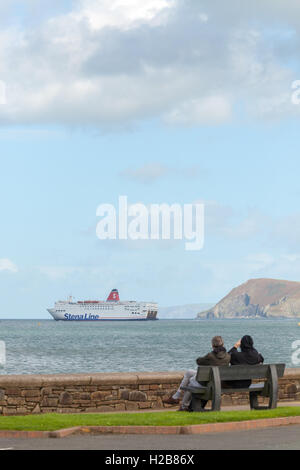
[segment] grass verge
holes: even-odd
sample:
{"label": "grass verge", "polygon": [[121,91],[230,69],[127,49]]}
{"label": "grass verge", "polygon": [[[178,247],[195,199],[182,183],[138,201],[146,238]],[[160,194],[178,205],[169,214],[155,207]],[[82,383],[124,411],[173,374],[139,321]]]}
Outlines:
{"label": "grass verge", "polygon": [[53,431],[78,426],[127,426],[131,425],[138,426],[182,426],[186,425],[241,421],[281,417],[300,416],[300,407],[292,407],[281,407],[274,410],[246,411],[227,411],[204,413],[193,413],[168,411],[170,412],[126,413],[98,414],[49,414],[21,416],[5,416],[0,417],[0,430],[49,431]]}

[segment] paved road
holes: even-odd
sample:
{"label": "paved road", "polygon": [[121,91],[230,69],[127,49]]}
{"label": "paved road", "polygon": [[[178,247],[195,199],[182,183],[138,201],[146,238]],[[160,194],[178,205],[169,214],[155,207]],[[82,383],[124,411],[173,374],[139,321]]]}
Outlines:
{"label": "paved road", "polygon": [[72,436],[68,438],[60,439],[0,439],[0,449],[31,450],[143,450],[216,450],[259,450],[263,449],[286,450],[300,450],[300,425],[291,425],[286,427],[269,428],[257,430],[209,434],[205,435],[173,436],[160,435],[160,436],[127,435],[121,436],[104,435],[100,436]]}

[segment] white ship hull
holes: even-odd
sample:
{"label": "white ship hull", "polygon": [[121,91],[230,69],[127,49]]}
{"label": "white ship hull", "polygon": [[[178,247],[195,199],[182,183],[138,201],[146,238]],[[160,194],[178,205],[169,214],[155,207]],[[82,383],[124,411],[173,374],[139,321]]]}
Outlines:
{"label": "white ship hull", "polygon": [[116,320],[121,321],[123,320],[128,321],[157,320],[158,305],[156,303],[148,302],[132,302],[108,301],[104,302],[96,301],[77,302],[67,301],[59,301],[61,302],[56,302],[54,308],[47,309],[55,320],[60,321],[111,321]]}

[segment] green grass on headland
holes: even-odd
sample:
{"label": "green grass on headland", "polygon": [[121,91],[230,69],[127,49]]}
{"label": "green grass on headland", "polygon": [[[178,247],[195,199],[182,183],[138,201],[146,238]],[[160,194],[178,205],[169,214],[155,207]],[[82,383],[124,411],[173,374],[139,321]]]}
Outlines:
{"label": "green grass on headland", "polygon": [[300,407],[281,407],[274,410],[248,411],[227,411],[203,413],[176,412],[172,411],[164,412],[130,413],[92,414],[52,414],[20,416],[4,416],[0,417],[0,430],[49,431],[53,431],[78,426],[126,426],[130,425],[141,426],[179,426],[199,424],[241,421],[268,418],[295,416],[300,416]]}

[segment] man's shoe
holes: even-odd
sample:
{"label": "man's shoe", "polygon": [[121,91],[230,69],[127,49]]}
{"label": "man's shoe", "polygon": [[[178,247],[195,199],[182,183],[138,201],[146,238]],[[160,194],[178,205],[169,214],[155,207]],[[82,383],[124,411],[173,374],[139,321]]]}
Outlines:
{"label": "man's shoe", "polygon": [[168,398],[163,400],[163,402],[164,404],[177,405],[181,402],[180,401],[179,399],[174,399],[172,396]]}
{"label": "man's shoe", "polygon": [[187,407],[182,407],[182,406],[176,411],[180,411],[189,412],[189,408]]}

